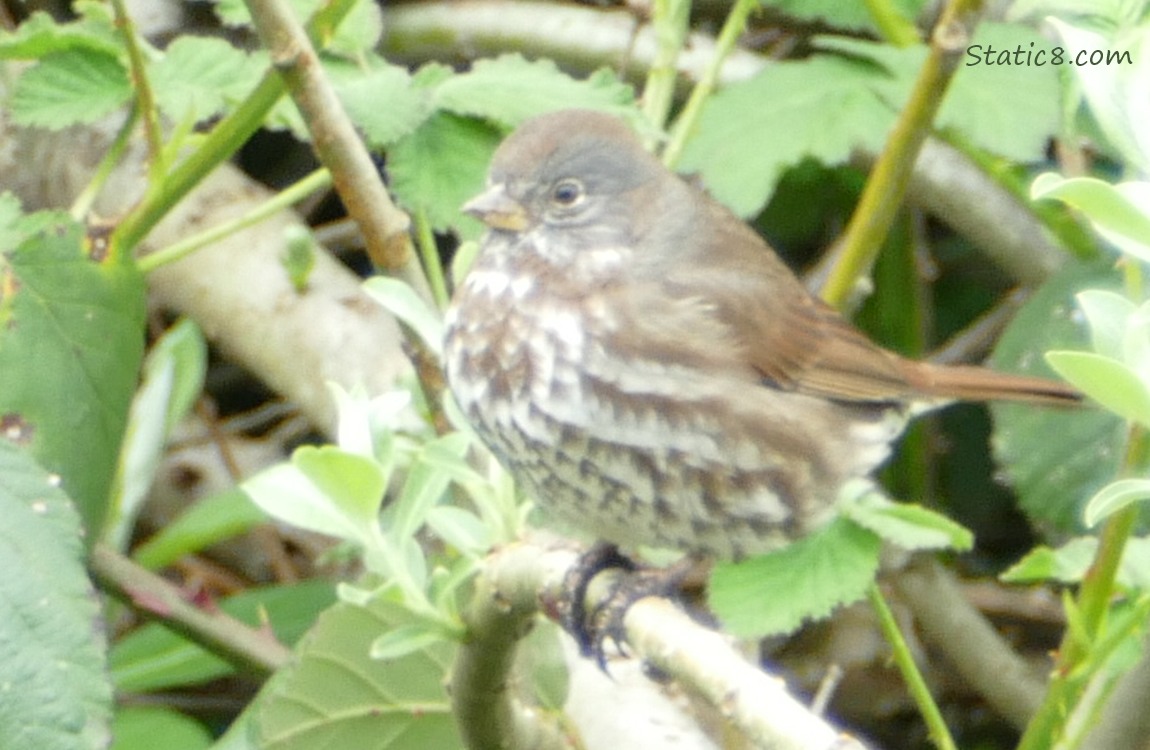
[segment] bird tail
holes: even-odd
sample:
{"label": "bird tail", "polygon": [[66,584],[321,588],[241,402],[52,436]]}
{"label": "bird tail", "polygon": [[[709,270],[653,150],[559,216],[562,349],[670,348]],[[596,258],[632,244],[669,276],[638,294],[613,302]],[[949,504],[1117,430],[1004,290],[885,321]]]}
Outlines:
{"label": "bird tail", "polygon": [[977,366],[944,366],[916,362],[912,371],[907,373],[908,379],[916,388],[929,395],[968,401],[1010,401],[1067,406],[1081,403],[1084,395],[1070,385],[1058,381],[1037,377],[1004,373]]}

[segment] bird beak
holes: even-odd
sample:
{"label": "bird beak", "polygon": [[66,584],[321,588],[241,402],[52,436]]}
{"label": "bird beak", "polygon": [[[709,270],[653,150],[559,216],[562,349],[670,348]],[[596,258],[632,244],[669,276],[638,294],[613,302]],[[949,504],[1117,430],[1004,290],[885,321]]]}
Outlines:
{"label": "bird beak", "polygon": [[516,232],[524,231],[528,225],[527,213],[522,205],[508,195],[503,184],[495,184],[463,205],[462,210],[480,220],[488,226],[494,229]]}

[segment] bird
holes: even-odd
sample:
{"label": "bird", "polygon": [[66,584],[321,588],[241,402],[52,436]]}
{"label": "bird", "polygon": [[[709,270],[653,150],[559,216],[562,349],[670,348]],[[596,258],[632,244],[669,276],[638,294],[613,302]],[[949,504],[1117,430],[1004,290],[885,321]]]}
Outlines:
{"label": "bird", "polygon": [[568,109],[540,115],[523,122],[494,152],[484,190],[462,208],[487,226],[474,263],[456,290],[445,316],[444,369],[449,390],[478,437],[552,519],[621,549],[666,548],[720,560],[737,560],[772,551],[812,532],[833,518],[839,491],[851,480],[868,478],[888,458],[892,443],[917,411],[956,400],[1015,400],[1046,404],[1076,404],[1082,396],[1069,385],[1041,378],[1000,373],[978,366],[945,366],[906,359],[874,343],[810,291],[755,231],[698,186],[664,167],[620,117],[594,110]]}

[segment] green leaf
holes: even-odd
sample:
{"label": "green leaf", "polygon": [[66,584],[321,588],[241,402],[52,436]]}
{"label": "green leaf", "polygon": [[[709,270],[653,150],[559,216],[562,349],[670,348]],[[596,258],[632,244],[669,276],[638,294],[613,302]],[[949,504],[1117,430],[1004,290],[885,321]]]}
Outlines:
{"label": "green leaf", "polygon": [[394,192],[405,208],[413,213],[424,212],[433,229],[444,230],[460,223],[462,219],[473,220],[460,214],[462,204],[481,190],[484,183],[487,166],[500,138],[499,132],[484,123],[441,112],[430,117],[416,130],[397,141],[388,153],[388,167]]}
{"label": "green leaf", "polygon": [[[1150,42],[1143,9],[1141,22],[1126,27],[1122,25],[1114,27],[1105,35],[1071,25],[1056,18],[1048,19],[1048,23],[1062,38],[1068,60],[1074,61],[1080,51],[1089,54],[1099,52],[1114,54],[1125,53],[1126,59],[1092,64],[1068,64],[1071,73],[1077,78],[1094,119],[1110,144],[1118,150],[1123,160],[1142,173],[1150,172],[1150,138],[1146,130],[1145,80],[1150,67]],[[1140,4],[1132,3],[1129,8],[1135,8]]]}
{"label": "green leaf", "polygon": [[1045,545],[1038,545],[1025,555],[1022,559],[1000,575],[1001,580],[1008,583],[1031,583],[1053,581],[1065,583],[1078,583],[1088,567],[1097,549],[1097,539],[1090,537],[1079,537],[1056,549]]}
{"label": "green leaf", "polygon": [[442,347],[445,327],[442,315],[434,309],[406,283],[398,279],[382,276],[375,276],[365,281],[362,286],[365,292],[398,319],[413,329],[437,357],[442,358]]}
{"label": "green leaf", "polygon": [[317,244],[313,235],[306,229],[300,225],[292,224],[284,229],[284,241],[285,249],[280,258],[281,264],[288,276],[294,289],[301,294],[307,291],[310,278],[315,266],[317,254]]}
{"label": "green leaf", "polygon": [[[366,52],[376,45],[382,30],[382,19],[376,4],[370,0],[356,0],[355,4],[347,13],[334,34],[326,33],[323,39],[323,49],[354,57]],[[226,26],[250,26],[252,22],[246,3],[241,0],[219,0],[214,4],[217,15]],[[301,23],[305,23],[325,4],[323,0],[289,0],[288,6]]]}
{"label": "green leaf", "polygon": [[1131,479],[1119,479],[1108,485],[1093,496],[1087,504],[1084,514],[1085,523],[1089,527],[1094,527],[1102,520],[1133,503],[1150,499],[1150,479]]}
{"label": "green leaf", "polygon": [[[156,623],[150,623],[139,628],[120,639],[110,651],[111,678],[118,691],[130,693],[146,693],[199,684],[234,673],[234,667],[217,655]],[[221,610],[253,627],[268,626],[279,641],[290,645],[299,640],[315,621],[316,614],[335,602],[334,587],[327,581],[313,580],[295,584],[249,589],[218,602]]]}
{"label": "green leaf", "polygon": [[123,548],[129,539],[138,511],[154,481],[170,432],[187,413],[202,389],[206,371],[207,345],[198,327],[189,319],[184,319],[171,327],[155,344],[145,360],[143,383],[137,392],[129,413],[129,421],[122,446],[113,487],[113,512],[105,536],[112,547]]}
{"label": "green leaf", "polygon": [[109,750],[155,750],[157,737],[162,737],[164,750],[198,750],[209,747],[212,742],[211,734],[203,724],[185,715],[173,710],[156,706],[128,706],[117,711],[113,723],[114,740]]}
{"label": "green leaf", "polygon": [[24,452],[6,440],[0,439],[0,568],[0,599],[3,603],[3,615],[0,619],[0,672],[5,689],[0,705],[0,739],[5,747],[50,750],[96,750],[107,746],[113,693],[105,675],[105,645],[97,601],[83,565],[85,557],[78,515],[56,481]]}
{"label": "green leaf", "polygon": [[709,587],[709,603],[727,630],[739,638],[754,638],[794,632],[804,621],[825,618],[835,608],[861,599],[877,573],[882,542],[877,535],[845,518],[839,517],[820,530],[775,552],[742,562],[717,564],[712,574]]}
{"label": "green leaf", "polygon": [[1083,311],[1090,325],[1092,346],[1095,353],[1114,359],[1124,359],[1124,340],[1128,320],[1138,308],[1126,297],[1113,291],[1088,289],[1076,295],[1077,304]]}
{"label": "green leaf", "polygon": [[[443,496],[451,480],[450,476],[424,461],[417,459],[411,467],[399,496],[388,510],[388,533],[391,538],[397,541],[413,537],[423,525],[430,510]],[[468,442],[458,433],[453,433],[443,438],[438,438],[437,442],[450,438],[463,438],[452,443]]]}
{"label": "green leaf", "polygon": [[687,144],[678,169],[685,173],[698,173],[711,193],[741,216],[756,214],[770,198],[784,170],[809,157],[827,165],[844,164],[856,148],[878,153],[896,116],[890,105],[879,95],[891,84],[887,73],[868,62],[824,55],[801,61],[774,63],[752,78],[726,87],[707,100],[695,131]]}
{"label": "green leaf", "polygon": [[370,658],[380,660],[392,660],[405,657],[433,646],[449,638],[442,628],[430,622],[421,620],[394,628],[385,632],[372,642],[369,650]]}
{"label": "green leaf", "polygon": [[36,11],[11,32],[0,31],[0,59],[39,59],[52,53],[78,49],[84,49],[116,56],[122,52],[122,42],[114,28],[107,10],[93,12],[92,3],[75,3],[86,13],[79,19],[69,23],[58,23],[45,11]]}
{"label": "green leaf", "polygon": [[186,508],[175,520],[170,522],[133,550],[133,559],[142,566],[155,570],[170,565],[186,555],[193,554],[213,545],[247,532],[268,520],[268,516],[253,503],[247,494],[236,487],[223,492],[198,500]]}
{"label": "green leaf", "polygon": [[1061,376],[1106,408],[1125,419],[1136,421],[1150,428],[1150,384],[1144,382],[1136,372],[1123,363],[1091,352],[1067,351],[1051,351],[1046,354],[1047,361]]}
{"label": "green leaf", "polygon": [[302,446],[293,453],[292,462],[271,467],[243,482],[241,487],[257,505],[270,515],[295,526],[363,544],[372,537],[385,487],[385,478],[378,464],[372,459],[331,446]]}
{"label": "green leaf", "polygon": [[[1040,545],[1000,576],[1003,581],[1011,583],[1030,583],[1052,581],[1068,584],[1076,584],[1081,582],[1096,554],[1098,540],[1094,537],[1078,537],[1057,548]],[[1119,585],[1127,589],[1150,590],[1150,539],[1143,537],[1135,537],[1128,540],[1116,578]]]}
{"label": "green leaf", "polygon": [[609,70],[603,69],[582,80],[575,79],[562,72],[553,61],[546,59],[530,61],[518,54],[507,54],[497,58],[476,61],[468,72],[443,80],[435,90],[434,101],[439,108],[458,115],[473,116],[512,127],[533,116],[563,108],[586,108],[606,110],[636,121],[637,117],[632,89]]}
{"label": "green leaf", "polygon": [[59,130],[77,124],[91,124],[116,110],[129,101],[132,91],[127,70],[114,55],[89,49],[71,49],[48,55],[22,74],[16,83],[10,102],[12,117],[17,124]]}
{"label": "green leaf", "polygon": [[477,556],[488,552],[494,543],[493,530],[471,511],[457,507],[444,505],[432,508],[428,512],[426,522],[436,536],[463,554]]}
{"label": "green leaf", "polygon": [[[413,84],[411,76],[406,69],[372,58],[370,69],[365,72],[357,65],[327,65],[335,89],[348,114],[373,148],[381,148],[412,132],[432,114],[433,109],[428,91]],[[386,102],[388,106],[380,106],[380,102]]]}
{"label": "green leaf", "polygon": [[1122,250],[1146,262],[1150,262],[1150,183],[1127,183],[1112,185],[1092,177],[1063,178],[1053,173],[1043,173],[1035,179],[1031,188],[1031,199],[1056,199],[1082,211],[1098,231]]}
{"label": "green leaf", "polygon": [[[1047,143],[1059,130],[1061,89],[1057,66],[974,64],[968,55],[953,79],[937,116],[936,126],[940,129],[955,129],[979,146],[1003,157],[1019,162],[1040,162],[1045,160]],[[981,22],[977,28],[971,45],[981,45],[983,56],[989,48],[1035,54],[1053,49],[1052,43],[1032,28],[1016,24]]]}
{"label": "green leaf", "polygon": [[972,548],[973,536],[970,531],[945,516],[915,504],[894,503],[875,492],[870,492],[858,500],[842,504],[842,511],[851,520],[876,534],[885,540],[907,550],[950,549],[965,551]]}
{"label": "green leaf", "polygon": [[[780,13],[792,18],[810,21],[817,21],[837,29],[851,29],[861,31],[878,32],[866,3],[844,3],[839,0],[762,0],[762,6],[774,8]],[[914,19],[921,10],[921,0],[895,0],[887,4],[892,11],[907,19]]]}
{"label": "green leaf", "polygon": [[[991,445],[998,464],[1018,495],[1021,509],[1044,531],[1081,531],[1082,511],[1087,498],[1117,475],[1125,443],[1126,423],[1111,413],[1092,407],[1058,409],[1022,404],[996,403],[989,405],[995,426]],[[1070,264],[1038,289],[1017,313],[1001,337],[989,364],[996,370],[1052,377],[1042,353],[1056,348],[1082,349],[1088,347],[1089,333],[1074,297],[1082,289],[1120,290],[1122,281],[1110,264],[1089,265]]]}
{"label": "green leaf", "polygon": [[131,260],[108,256],[102,246],[89,244],[79,224],[52,213],[46,225],[13,249],[0,247],[0,367],[4,384],[0,391],[0,423],[9,439],[29,447],[41,465],[62,477],[63,488],[76,503],[91,538],[97,538],[107,515],[109,491],[143,352],[145,304],[143,280]]}
{"label": "green leaf", "polygon": [[258,60],[237,49],[222,39],[204,37],[180,36],[165,49],[163,57],[150,68],[151,84],[161,111],[174,121],[179,122],[189,118],[195,123],[222,114],[230,103],[238,102],[252,90],[263,75],[265,66]]}
{"label": "green leaf", "polygon": [[295,664],[279,674],[260,699],[257,716],[257,743],[261,750],[312,750],[319,747],[336,748],[362,747],[368,737],[373,745],[391,750],[454,750],[462,747],[443,682],[453,658],[455,645],[442,640],[402,657],[385,661],[370,660],[367,653],[381,633],[412,623],[412,617],[397,605],[376,599],[367,608],[341,602],[325,611],[298,650]]}

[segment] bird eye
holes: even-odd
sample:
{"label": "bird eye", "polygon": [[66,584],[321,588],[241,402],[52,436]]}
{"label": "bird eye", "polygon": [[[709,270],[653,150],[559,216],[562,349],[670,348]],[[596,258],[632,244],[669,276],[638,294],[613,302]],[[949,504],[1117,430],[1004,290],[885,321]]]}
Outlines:
{"label": "bird eye", "polygon": [[581,182],[572,178],[566,178],[556,183],[552,190],[551,198],[554,203],[560,206],[569,207],[578,203],[584,197],[584,189]]}

